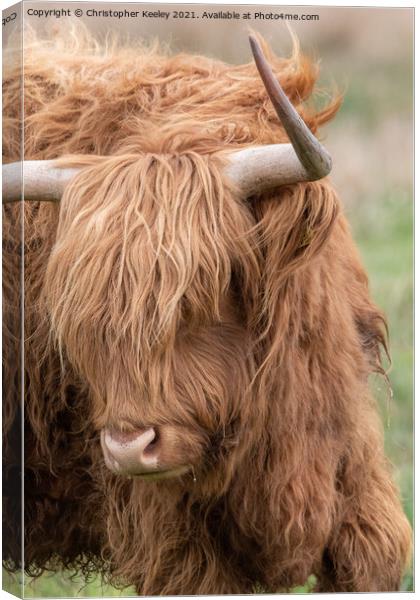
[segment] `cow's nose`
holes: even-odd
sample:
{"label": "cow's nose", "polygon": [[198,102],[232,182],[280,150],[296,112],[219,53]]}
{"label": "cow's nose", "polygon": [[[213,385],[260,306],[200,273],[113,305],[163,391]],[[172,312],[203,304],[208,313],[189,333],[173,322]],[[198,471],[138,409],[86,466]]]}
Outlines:
{"label": "cow's nose", "polygon": [[155,471],[158,466],[159,444],[159,439],[158,432],[153,428],[149,428],[128,432],[124,432],[111,429],[103,429],[101,432],[101,443],[104,456],[107,467],[116,473],[123,474],[132,474],[147,473]]}

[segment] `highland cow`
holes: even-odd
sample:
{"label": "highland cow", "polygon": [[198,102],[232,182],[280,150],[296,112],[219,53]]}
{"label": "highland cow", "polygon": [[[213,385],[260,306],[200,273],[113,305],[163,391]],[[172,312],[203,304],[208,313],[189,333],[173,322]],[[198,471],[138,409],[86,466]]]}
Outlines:
{"label": "highland cow", "polygon": [[[200,56],[164,54],[159,48],[101,48],[79,30],[50,42],[29,39],[24,54],[24,154],[25,202],[4,204],[4,328],[6,360],[5,467],[5,565],[12,570],[22,567],[17,535],[20,525],[19,505],[11,492],[19,492],[20,365],[19,340],[24,335],[24,417],[25,430],[24,567],[30,575],[64,567],[87,574],[96,569],[115,585],[134,585],[139,594],[213,594],[287,591],[315,576],[318,591],[396,591],[410,556],[410,531],[384,455],[380,421],[368,385],[369,373],[381,370],[381,347],[386,345],[385,319],[370,299],[367,280],[334,189],[327,177],[331,159],[315,137],[318,127],[332,118],[339,105],[338,99],[315,114],[302,103],[312,95],[318,71],[295,46],[291,59],[278,59],[258,35],[251,38],[255,62],[236,67]],[[20,158],[20,71],[11,67],[4,78],[4,162],[13,163]],[[5,201],[18,200],[20,193],[15,164],[5,168]],[[24,220],[24,299],[19,294],[21,216]],[[18,308],[24,302],[24,334],[20,331]]]}

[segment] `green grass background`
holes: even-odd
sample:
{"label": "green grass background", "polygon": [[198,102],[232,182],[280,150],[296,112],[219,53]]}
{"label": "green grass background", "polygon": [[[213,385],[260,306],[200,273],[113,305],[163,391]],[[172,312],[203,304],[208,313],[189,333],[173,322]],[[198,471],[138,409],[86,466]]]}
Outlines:
{"label": "green grass background", "polygon": [[[390,401],[388,390],[382,378],[374,377],[372,383],[384,424],[386,451],[393,465],[407,516],[413,523],[413,206],[412,173],[412,34],[410,14],[400,10],[356,9],[352,10],[328,8],[329,19],[316,24],[295,26],[304,48],[323,58],[322,73],[325,87],[331,87],[331,79],[346,90],[344,104],[334,122],[326,127],[325,141],[335,160],[332,179],[341,197],[357,244],[370,277],[372,297],[388,316],[392,366],[390,373],[393,396]],[[71,578],[67,572],[45,575],[33,581],[24,579],[25,597],[84,597],[133,595],[135,590],[128,588],[123,592],[102,584],[98,576],[87,583],[79,577]],[[22,585],[16,578],[4,573],[3,588],[21,596]],[[283,50],[275,43],[278,31],[268,26],[260,28],[279,53]],[[413,590],[413,576],[411,568],[403,580],[402,590]],[[214,56],[223,56],[223,48],[213,49]],[[310,591],[310,582],[306,587],[297,589],[298,594]],[[285,33],[284,54],[290,50]],[[249,60],[247,53],[241,59]],[[186,33],[180,30],[179,38]]]}

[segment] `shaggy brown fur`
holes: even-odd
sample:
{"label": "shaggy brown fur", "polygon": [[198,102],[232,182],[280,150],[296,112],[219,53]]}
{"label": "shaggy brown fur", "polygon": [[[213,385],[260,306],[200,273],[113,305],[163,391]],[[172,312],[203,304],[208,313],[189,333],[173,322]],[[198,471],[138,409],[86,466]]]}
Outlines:
{"label": "shaggy brown fur", "polygon": [[[314,574],[321,591],[396,591],[410,555],[410,531],[386,462],[376,408],[368,390],[368,374],[380,368],[380,345],[384,343],[384,318],[369,298],[367,281],[330,181],[285,186],[255,199],[241,198],[222,176],[226,152],[250,145],[287,141],[252,62],[238,67],[192,55],[167,56],[156,48],[101,48],[73,31],[49,43],[33,40],[25,49],[25,159],[48,159],[65,156],[64,163],[87,165],[67,188],[60,204],[25,204],[25,569],[31,574],[64,566],[84,572],[99,568],[114,584],[134,584],[140,594],[236,593],[289,590]],[[172,427],[171,452],[173,463],[188,459],[193,471],[179,478],[154,483],[112,475],[105,467],[98,440],[100,428],[111,424],[127,428],[148,424]],[[338,102],[315,114],[300,103],[311,96],[318,72],[296,49],[291,59],[278,59],[265,48],[280,82],[313,131],[335,114]],[[19,159],[19,73],[13,70],[5,76],[5,161]],[[20,207],[5,208],[5,274],[7,306],[17,306],[19,239],[12,226]],[[18,548],[6,543],[7,564],[12,570],[21,564]],[[14,386],[5,426],[11,431],[19,395]],[[19,337],[18,330],[7,336],[6,347]]]}

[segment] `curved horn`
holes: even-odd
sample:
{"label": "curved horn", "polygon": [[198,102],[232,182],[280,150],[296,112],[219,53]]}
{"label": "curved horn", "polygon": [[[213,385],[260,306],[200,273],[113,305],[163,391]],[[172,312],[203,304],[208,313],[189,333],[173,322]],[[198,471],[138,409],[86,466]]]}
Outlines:
{"label": "curved horn", "polygon": [[286,95],[275,77],[269,64],[265,58],[258,41],[251,35],[249,39],[256,65],[267,92],[279,118],[290,139],[291,144],[280,144],[252,147],[236,152],[230,156],[230,163],[227,168],[227,174],[248,196],[276,186],[304,181],[313,181],[323,178],[330,172],[332,165],[331,157],[306,125]]}
{"label": "curved horn", "polygon": [[22,199],[33,201],[37,200],[58,202],[60,199],[68,182],[81,170],[77,168],[57,168],[55,160],[35,160],[33,161],[16,162],[4,165],[3,164],[2,171],[3,203],[16,202]]}

